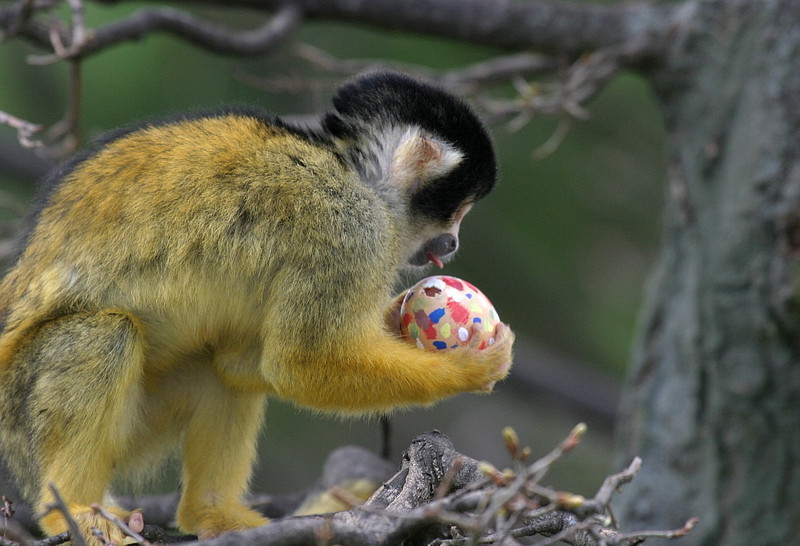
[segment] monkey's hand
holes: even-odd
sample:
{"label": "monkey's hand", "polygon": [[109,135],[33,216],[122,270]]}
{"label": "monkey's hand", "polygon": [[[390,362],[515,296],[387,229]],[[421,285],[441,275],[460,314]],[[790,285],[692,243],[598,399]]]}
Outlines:
{"label": "monkey's hand", "polygon": [[501,322],[491,335],[476,327],[473,328],[472,336],[467,346],[458,350],[462,351],[466,366],[484,366],[487,382],[475,391],[481,393],[491,393],[495,383],[507,377],[513,359],[514,333],[508,325]]}
{"label": "monkey's hand", "polygon": [[[487,382],[473,392],[480,393],[490,393],[496,383],[507,376],[512,364],[513,356],[512,352],[515,335],[508,325],[500,322],[493,332],[487,332],[477,325],[473,326],[467,346],[462,347],[456,350],[464,353],[464,359],[486,369],[487,377]],[[385,314],[385,321],[387,328],[391,331],[400,332],[400,308],[407,292],[402,292],[393,299]]]}
{"label": "monkey's hand", "polygon": [[[79,531],[85,537],[87,546],[100,546],[113,543],[118,545],[129,544],[138,544],[136,540],[126,536],[116,523],[107,519],[91,506],[80,504],[68,504],[70,514],[77,524]],[[62,514],[56,511],[52,511],[40,519],[40,525],[46,534],[52,536],[68,530],[68,526]],[[136,532],[141,532],[144,522],[141,512],[130,512],[115,507],[106,509],[127,524],[129,528]]]}

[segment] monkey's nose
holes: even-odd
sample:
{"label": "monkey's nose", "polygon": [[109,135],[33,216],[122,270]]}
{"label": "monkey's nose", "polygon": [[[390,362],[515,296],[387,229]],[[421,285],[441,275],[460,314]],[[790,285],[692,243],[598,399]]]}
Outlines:
{"label": "monkey's nose", "polygon": [[429,261],[441,268],[443,267],[443,263],[442,258],[445,258],[453,254],[458,249],[458,238],[452,234],[448,233],[444,233],[431,240],[427,246]]}
{"label": "monkey's nose", "polygon": [[439,254],[441,256],[449,255],[456,251],[458,247],[458,238],[450,233],[440,235],[437,239],[437,245],[441,251]]}
{"label": "monkey's nose", "polygon": [[458,247],[458,239],[451,234],[444,234],[442,242],[442,245],[447,254],[451,253],[456,251]]}

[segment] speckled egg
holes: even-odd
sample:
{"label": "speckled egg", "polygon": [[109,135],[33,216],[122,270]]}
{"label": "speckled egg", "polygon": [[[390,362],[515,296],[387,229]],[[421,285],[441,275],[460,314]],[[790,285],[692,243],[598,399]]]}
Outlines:
{"label": "speckled egg", "polygon": [[420,348],[428,350],[439,350],[452,349],[469,344],[473,335],[481,335],[477,348],[482,349],[494,343],[494,335],[496,327],[500,320],[493,306],[487,297],[473,285],[461,279],[449,276],[440,275],[424,278],[407,291],[400,308],[400,330],[403,337],[414,343]]}

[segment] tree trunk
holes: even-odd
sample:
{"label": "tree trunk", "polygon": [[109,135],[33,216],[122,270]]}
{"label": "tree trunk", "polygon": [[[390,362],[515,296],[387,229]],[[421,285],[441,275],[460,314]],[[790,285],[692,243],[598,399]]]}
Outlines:
{"label": "tree trunk", "polygon": [[638,528],[679,526],[690,516],[700,516],[700,524],[685,540],[687,544],[794,544],[800,534],[800,161],[800,3],[795,0],[713,0],[687,4],[693,23],[674,39],[665,63],[650,73],[664,110],[669,138],[669,179],[662,253],[649,287],[623,404],[619,435],[620,464],[638,454],[645,460],[642,472],[622,493],[618,516],[625,525]]}

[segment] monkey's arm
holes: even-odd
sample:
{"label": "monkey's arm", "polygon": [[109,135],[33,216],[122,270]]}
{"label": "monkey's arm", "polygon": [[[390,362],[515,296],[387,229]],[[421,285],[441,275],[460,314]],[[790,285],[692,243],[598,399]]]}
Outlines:
{"label": "monkey's arm", "polygon": [[300,349],[282,354],[273,362],[265,362],[265,370],[279,395],[310,407],[347,413],[379,412],[416,404],[428,404],[461,392],[490,390],[493,384],[506,376],[511,365],[514,334],[506,325],[500,325],[495,344],[481,351],[471,347],[450,351],[432,352],[422,350],[383,329],[376,327],[340,345],[309,351]]}

